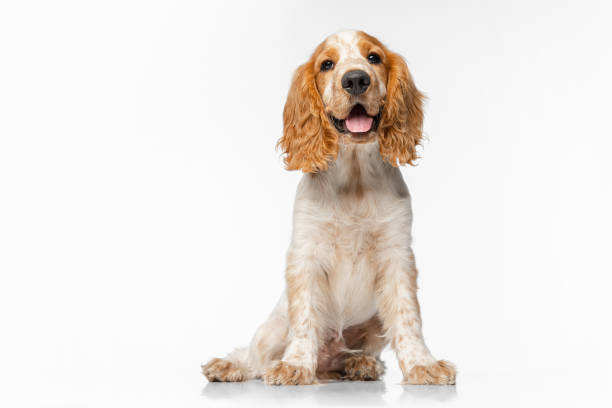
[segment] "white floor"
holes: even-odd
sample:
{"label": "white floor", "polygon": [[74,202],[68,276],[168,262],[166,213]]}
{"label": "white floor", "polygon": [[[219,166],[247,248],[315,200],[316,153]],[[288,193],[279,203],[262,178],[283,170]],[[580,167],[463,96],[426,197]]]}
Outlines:
{"label": "white floor", "polygon": [[[466,369],[459,372],[457,386],[400,386],[400,373],[390,352],[386,351],[383,356],[389,366],[384,380],[373,382],[338,382],[312,386],[280,387],[266,386],[260,380],[243,383],[208,383],[198,371],[198,365],[180,366],[178,361],[188,361],[190,356],[160,355],[147,361],[129,361],[129,356],[123,356],[124,362],[112,362],[105,366],[81,366],[81,371],[59,367],[57,371],[40,370],[35,366],[25,367],[31,386],[22,381],[4,389],[0,400],[4,407],[186,407],[352,406],[413,406],[478,407],[608,407],[612,406],[609,387],[604,381],[606,368],[593,366],[594,371],[582,373],[532,372],[504,372],[476,373]],[[123,368],[117,371],[112,368],[121,364]],[[492,369],[495,361],[491,359]]]}
{"label": "white floor", "polygon": [[203,387],[201,394],[208,406],[228,407],[235,406],[310,406],[314,405],[345,406],[431,406],[468,407],[567,406],[610,406],[611,400],[605,387],[591,387],[573,384],[568,378],[549,376],[538,379],[529,379],[519,375],[473,375],[465,373],[460,377],[456,386],[409,386],[399,385],[399,379],[396,375],[378,382],[345,382],[306,387],[277,388],[265,386],[262,382],[256,381],[240,384],[210,383]]}
{"label": "white floor", "polygon": [[[605,376],[604,372],[598,377],[595,372],[574,375],[570,373],[542,372],[516,372],[492,371],[488,373],[478,373],[460,369],[456,386],[413,386],[401,385],[401,373],[391,352],[387,350],[383,356],[387,366],[387,372],[383,380],[374,382],[340,382],[304,387],[272,387],[264,385],[261,381],[253,381],[245,383],[208,383],[203,386],[200,394],[204,402],[204,406],[225,407],[242,406],[375,406],[434,406],[457,407],[516,407],[521,406],[532,407],[611,407],[612,403],[609,386],[601,381]],[[492,366],[496,360],[491,359]]]}

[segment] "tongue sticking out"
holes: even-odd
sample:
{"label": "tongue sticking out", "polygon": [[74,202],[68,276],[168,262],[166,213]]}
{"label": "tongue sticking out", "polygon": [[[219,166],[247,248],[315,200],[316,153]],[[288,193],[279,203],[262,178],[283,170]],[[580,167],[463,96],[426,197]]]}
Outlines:
{"label": "tongue sticking out", "polygon": [[355,133],[362,133],[367,132],[372,128],[373,118],[368,116],[365,110],[361,105],[356,105],[352,110],[349,115],[345,120],[345,125],[348,131]]}

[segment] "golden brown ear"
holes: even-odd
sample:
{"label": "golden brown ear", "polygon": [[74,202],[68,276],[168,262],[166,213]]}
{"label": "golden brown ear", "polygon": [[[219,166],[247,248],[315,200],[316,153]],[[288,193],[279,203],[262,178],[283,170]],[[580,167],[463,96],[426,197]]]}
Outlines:
{"label": "golden brown ear", "polygon": [[424,97],[415,86],[405,62],[402,57],[394,53],[386,51],[389,74],[387,84],[387,96],[379,128],[379,142],[381,156],[395,167],[408,163],[414,166],[414,161],[418,158],[416,148],[422,137],[423,112],[422,107]]}
{"label": "golden brown ear", "polygon": [[322,100],[316,88],[312,60],[296,70],[283,112],[284,128],[283,136],[276,145],[284,151],[284,162],[288,170],[295,170],[300,169],[305,172],[315,172],[327,169],[329,161],[334,160],[338,151],[337,139],[333,132],[333,129],[325,114]]}

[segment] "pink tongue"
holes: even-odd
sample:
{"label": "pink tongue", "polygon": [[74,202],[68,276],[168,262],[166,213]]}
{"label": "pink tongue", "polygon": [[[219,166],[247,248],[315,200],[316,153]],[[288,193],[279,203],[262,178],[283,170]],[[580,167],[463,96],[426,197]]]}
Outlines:
{"label": "pink tongue", "polygon": [[365,114],[360,113],[353,115],[353,111],[349,116],[345,121],[345,125],[348,131],[355,133],[359,133],[368,132],[371,128],[374,119],[370,117]]}

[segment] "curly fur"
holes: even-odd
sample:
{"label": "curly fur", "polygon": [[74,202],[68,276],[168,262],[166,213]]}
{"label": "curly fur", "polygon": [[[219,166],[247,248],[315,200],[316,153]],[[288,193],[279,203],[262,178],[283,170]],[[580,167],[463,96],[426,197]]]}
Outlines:
{"label": "curly fur", "polygon": [[[258,328],[249,347],[236,350],[223,359],[213,359],[202,368],[209,381],[241,381],[259,377],[273,385],[311,385],[322,379],[378,380],[385,370],[379,354],[388,343],[394,349],[407,384],[454,384],[456,371],[452,364],[435,359],[424,341],[417,292],[417,267],[411,244],[412,213],[409,193],[398,166],[414,163],[422,135],[423,97],[416,87],[403,59],[383,46],[378,40],[362,32],[349,31],[332,35],[319,45],[308,62],[300,66],[295,73],[284,110],[284,133],[277,146],[283,149],[286,168],[305,172],[296,194],[292,234],[285,270],[286,288],[268,319]],[[364,91],[358,93],[348,92],[341,80],[347,72],[361,70],[370,80]],[[345,125],[352,113],[370,127],[353,134]]]}

